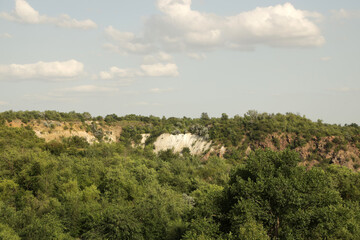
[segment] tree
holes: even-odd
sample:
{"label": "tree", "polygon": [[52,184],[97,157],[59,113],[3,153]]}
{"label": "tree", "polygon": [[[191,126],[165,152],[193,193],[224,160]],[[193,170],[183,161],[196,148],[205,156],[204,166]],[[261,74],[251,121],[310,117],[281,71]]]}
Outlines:
{"label": "tree", "polygon": [[16,232],[11,228],[7,225],[0,223],[0,239],[13,240],[20,240],[20,238]]}
{"label": "tree", "polygon": [[203,112],[201,115],[201,119],[204,120],[209,120],[210,118],[206,112]]}
{"label": "tree", "polygon": [[240,235],[251,225],[256,229],[261,229],[261,224],[271,238],[290,239],[310,239],[316,234],[316,239],[333,238],[356,239],[359,234],[359,227],[354,227],[359,214],[349,209],[356,209],[353,204],[346,205],[340,194],[332,183],[331,176],[321,169],[315,168],[308,171],[304,168],[296,166],[300,160],[297,153],[292,151],[274,152],[267,150],[257,150],[252,153],[244,166],[240,166],[231,176],[222,204],[224,216],[222,226],[223,231],[231,232]]}
{"label": "tree", "polygon": [[229,119],[228,115],[226,113],[222,113],[221,120],[226,121]]}

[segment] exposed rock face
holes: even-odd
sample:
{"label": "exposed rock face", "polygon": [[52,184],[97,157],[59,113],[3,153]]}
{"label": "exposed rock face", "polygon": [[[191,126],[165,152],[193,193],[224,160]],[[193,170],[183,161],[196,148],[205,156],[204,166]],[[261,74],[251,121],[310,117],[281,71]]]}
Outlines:
{"label": "exposed rock face", "polygon": [[150,136],[150,134],[141,134],[142,138],[141,143],[140,141],[140,145],[145,146],[146,141]]}
{"label": "exposed rock face", "polygon": [[[304,166],[311,167],[323,161],[333,164],[344,166],[360,172],[360,146],[348,142],[342,143],[336,143],[335,140],[339,137],[333,136],[318,138],[314,136],[304,142],[300,145],[294,145],[295,139],[299,138],[293,133],[274,133],[268,135],[265,139],[260,142],[255,142],[250,145],[244,142],[245,138],[241,140],[240,145],[244,145],[246,155],[249,155],[251,151],[261,147],[263,149],[268,148],[274,151],[280,151],[289,148],[293,149],[299,153],[303,161]],[[25,124],[21,120],[17,119],[10,122],[4,123],[10,127],[31,127],[37,136],[48,142],[54,140],[61,141],[61,139],[76,136],[81,137],[91,144],[98,142],[98,138],[96,137],[97,131],[101,132],[102,141],[110,143],[119,141],[119,137],[122,131],[122,127],[120,124],[106,125],[95,121],[77,122],[64,122],[49,120],[33,120]],[[206,140],[202,137],[190,133],[173,135],[167,133],[159,136],[154,143],[154,152],[158,153],[165,150],[171,149],[175,152],[179,153],[185,148],[189,148],[191,154],[201,156],[203,160],[207,160],[211,156],[215,155],[222,158],[228,149],[227,149],[219,143],[213,143]],[[142,138],[139,146],[145,147],[146,140],[150,137],[150,134],[142,134]]]}
{"label": "exposed rock face", "polygon": [[[333,142],[336,136],[326,136],[328,137],[317,138],[313,137],[311,140],[307,141],[304,145],[296,147],[294,150],[298,152],[303,160],[304,160],[303,165],[305,166],[311,167],[319,163],[319,159],[315,158],[320,156],[320,159],[323,159],[329,163],[338,165],[345,166],[351,169],[354,169],[360,172],[359,161],[360,163],[360,149],[354,145],[350,143],[346,143],[343,147],[345,149],[336,149],[342,145],[340,144],[334,144],[329,148],[326,147],[326,143]],[[257,144],[257,147],[264,148],[262,149],[268,148],[275,151],[287,149],[294,140],[296,136],[293,134],[280,133],[276,133],[268,136],[264,141]],[[274,145],[273,138],[277,138],[279,141],[278,147]],[[248,149],[246,153],[248,156]]]}
{"label": "exposed rock face", "polygon": [[85,131],[66,131],[64,130],[60,132],[61,131],[54,131],[50,133],[46,132],[42,132],[38,130],[34,130],[36,135],[40,138],[44,138],[47,141],[55,140],[59,140],[64,137],[72,137],[77,136],[86,139],[87,142],[91,144],[97,142],[97,140],[93,135],[88,133]]}
{"label": "exposed rock face", "polygon": [[[23,123],[19,120],[15,120],[10,123],[7,123],[8,126],[15,127],[21,127],[28,126],[32,128],[37,136],[44,139],[48,142],[54,140],[58,141],[64,138],[72,137],[77,136],[85,139],[88,143],[92,144],[99,141],[98,140],[92,131],[86,131],[86,126],[91,126],[93,122],[88,121],[84,123],[80,122],[63,122],[55,121],[37,120],[39,121],[34,120],[26,124]],[[117,142],[122,130],[121,126],[106,126],[102,127],[98,126],[97,128],[103,132],[103,141],[110,143],[113,142]]]}
{"label": "exposed rock face", "polygon": [[226,152],[226,148],[223,146],[222,145],[219,151],[219,157],[222,158],[223,158],[223,157]]}
{"label": "exposed rock face", "polygon": [[211,146],[211,142],[206,141],[205,139],[199,136],[188,133],[187,134],[183,134],[173,135],[166,133],[167,134],[163,134],[158,137],[154,144],[156,153],[170,149],[173,149],[173,151],[178,153],[182,151],[185,147],[190,149],[190,153],[194,155],[200,155],[209,150],[210,150]]}

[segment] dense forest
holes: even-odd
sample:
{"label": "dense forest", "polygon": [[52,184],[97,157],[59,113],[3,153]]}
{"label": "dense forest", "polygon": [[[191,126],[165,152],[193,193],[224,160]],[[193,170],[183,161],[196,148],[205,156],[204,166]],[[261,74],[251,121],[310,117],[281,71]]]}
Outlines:
{"label": "dense forest", "polygon": [[[10,111],[0,113],[0,239],[204,239],[255,239],[360,239],[360,176],[357,159],[347,159],[354,163],[350,169],[328,158],[327,152],[334,154],[351,150],[357,154],[360,147],[360,127],[356,124],[345,125],[327,124],[320,121],[315,122],[297,114],[269,114],[250,111],[243,116],[235,116],[231,118],[224,114],[219,118],[210,118],[205,112],[197,119],[129,115],[121,117],[114,114],[103,117],[93,117],[88,113],[61,113],[54,111],[39,112],[35,111],[15,112]],[[169,150],[154,154],[153,143],[161,133],[181,134],[190,132],[212,142],[213,146],[224,145],[227,150],[223,157],[215,153],[207,157],[191,155],[186,148],[180,154]],[[31,124],[38,121],[47,124],[50,132],[55,122],[77,123],[97,137],[98,141],[92,144],[77,136],[64,138],[60,141],[46,141],[36,136]],[[116,142],[104,142],[103,127],[120,124],[122,132]],[[305,159],[299,149],[311,142],[315,144]],[[144,133],[151,133],[144,146],[137,145]],[[317,159],[318,164],[310,167],[300,163]],[[21,120],[22,127],[12,127],[13,120]]]}

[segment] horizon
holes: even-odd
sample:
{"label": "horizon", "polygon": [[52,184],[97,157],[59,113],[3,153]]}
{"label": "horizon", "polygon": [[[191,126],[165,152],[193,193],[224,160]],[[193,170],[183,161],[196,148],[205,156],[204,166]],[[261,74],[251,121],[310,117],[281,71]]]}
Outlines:
{"label": "horizon", "polygon": [[238,116],[242,118],[246,116],[247,115],[252,114],[249,112],[254,112],[258,114],[262,114],[275,115],[280,114],[285,116],[289,114],[292,114],[297,116],[303,118],[307,119],[315,123],[315,122],[319,122],[319,121],[324,124],[334,125],[345,126],[353,124],[358,124],[353,122],[343,123],[345,124],[339,123],[333,123],[327,122],[322,119],[312,119],[306,116],[299,113],[288,112],[284,113],[279,113],[260,112],[256,110],[252,109],[250,109],[246,112],[242,114],[228,115],[230,114],[224,113],[220,114],[220,116],[214,116],[210,115],[206,112],[201,112],[203,113],[198,114],[198,116],[165,116],[151,115],[153,114],[147,115],[143,115],[139,114],[131,113],[120,115],[119,115],[115,113],[110,113],[103,115],[99,115],[93,114],[89,112],[79,112],[72,110],[73,111],[63,112],[55,110],[46,110],[42,111],[38,110],[23,110],[15,111],[10,109],[5,111],[0,112],[0,114],[4,113],[5,112],[15,112],[13,113],[22,112],[32,112],[37,111],[41,113],[45,113],[47,111],[54,111],[59,113],[63,113],[67,114],[72,113],[81,114],[88,113],[90,114],[92,119],[96,118],[101,117],[105,119],[106,116],[110,116],[115,114],[118,117],[126,117],[132,115],[138,116],[141,117],[153,117],[158,118],[160,119],[165,117],[166,119],[175,118],[182,119],[186,118],[195,120],[196,119],[200,119],[202,118],[202,114],[206,114],[209,118],[210,120],[213,119],[221,119],[222,115],[225,114],[227,115],[229,119],[233,119]]}

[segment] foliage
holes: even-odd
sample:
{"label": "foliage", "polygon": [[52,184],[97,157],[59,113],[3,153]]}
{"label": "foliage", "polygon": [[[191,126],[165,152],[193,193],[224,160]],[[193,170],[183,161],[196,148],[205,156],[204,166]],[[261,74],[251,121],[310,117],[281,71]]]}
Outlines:
{"label": "foliage", "polygon": [[[223,199],[223,212],[222,227],[224,231],[235,233],[235,235],[240,236],[245,233],[250,234],[266,232],[271,238],[279,239],[355,239],[359,237],[360,231],[357,222],[360,216],[357,210],[359,206],[358,199],[354,201],[348,201],[349,198],[356,198],[357,192],[342,189],[343,173],[332,168],[330,173],[322,169],[314,168],[308,171],[296,164],[301,160],[295,152],[286,151],[282,152],[262,151],[258,150],[251,155],[244,166],[238,167],[232,174]],[[257,235],[256,239],[264,239]],[[348,199],[344,198],[344,192]]]}
{"label": "foliage", "polygon": [[[0,112],[0,119],[4,123],[0,127],[0,239],[185,239],[360,239],[360,173],[337,166],[325,165],[308,169],[299,166],[300,157],[294,150],[312,140],[317,145],[322,137],[328,137],[324,145],[328,152],[359,143],[360,127],[354,124],[343,126],[314,122],[295,114],[269,114],[250,111],[242,117],[238,116],[230,117],[225,114],[220,118],[210,118],[205,112],[199,119],[145,117],[134,115],[119,117],[114,114],[104,117],[93,117],[89,114],[61,113],[55,111],[37,112]],[[75,137],[49,142],[39,139],[30,127],[14,128],[4,126],[19,118],[24,124],[41,119],[59,121],[90,121],[89,130],[95,133],[99,130],[98,139],[102,139],[99,124],[119,124],[123,129],[118,143],[99,142],[91,145],[81,138]],[[225,159],[212,155],[207,160],[191,155],[189,149],[184,149],[181,155],[170,150],[154,154],[151,145],[161,133],[188,132],[209,138],[215,144],[225,144],[227,148]],[[278,132],[293,136],[289,141],[288,149],[284,151],[255,150],[247,157],[246,148],[257,144],[271,136],[269,141],[279,150],[283,140]],[[144,133],[151,133],[144,147],[130,147],[139,143]]]}

